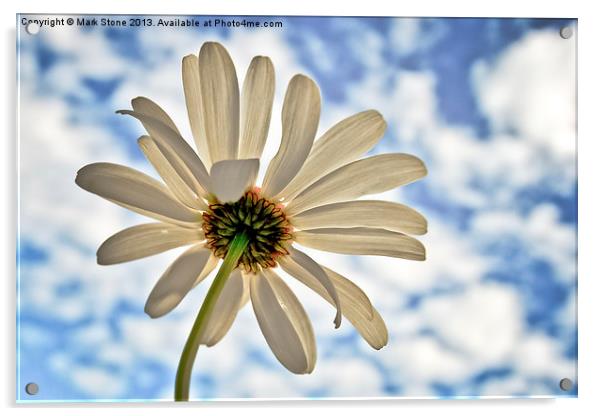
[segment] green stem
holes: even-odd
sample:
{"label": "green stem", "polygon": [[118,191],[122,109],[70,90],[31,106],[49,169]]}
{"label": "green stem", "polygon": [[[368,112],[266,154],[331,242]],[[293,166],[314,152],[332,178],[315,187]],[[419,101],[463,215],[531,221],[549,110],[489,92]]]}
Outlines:
{"label": "green stem", "polygon": [[238,233],[231,243],[225,258],[211,286],[199,311],[185,345],[178,366],[175,384],[175,391],[174,395],[176,401],[188,401],[189,397],[190,383],[192,370],[200,342],[199,338],[205,325],[230,274],[235,269],[242,254],[249,243],[249,239],[245,233]]}

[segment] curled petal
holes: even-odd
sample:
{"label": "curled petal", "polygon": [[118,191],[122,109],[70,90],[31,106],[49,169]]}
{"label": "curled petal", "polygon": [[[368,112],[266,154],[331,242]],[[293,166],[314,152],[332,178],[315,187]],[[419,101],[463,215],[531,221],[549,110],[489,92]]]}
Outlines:
{"label": "curled petal", "polygon": [[204,196],[208,190],[209,177],[206,169],[196,153],[184,139],[175,131],[162,122],[155,118],[146,114],[135,111],[125,110],[119,110],[117,113],[131,116],[141,121],[146,130],[156,143],[165,157],[187,184],[199,194]]}
{"label": "curled petal", "polygon": [[[337,329],[341,323],[341,310],[339,298],[335,287],[330,278],[320,265],[310,257],[304,253],[291,247],[289,256],[284,256],[280,258],[279,265],[290,275],[299,279],[314,279],[326,290],[337,310],[334,322]],[[303,277],[297,277],[301,275]]]}
{"label": "curled petal", "polygon": [[[372,305],[366,295],[359,287],[349,280],[325,266],[321,266],[327,274],[328,274],[335,286],[340,299],[343,316],[352,324],[371,347],[378,350],[387,344],[388,340],[388,332],[385,324],[381,316]],[[332,301],[324,288],[316,284],[315,280],[309,279],[300,280],[305,284],[334,306]]]}

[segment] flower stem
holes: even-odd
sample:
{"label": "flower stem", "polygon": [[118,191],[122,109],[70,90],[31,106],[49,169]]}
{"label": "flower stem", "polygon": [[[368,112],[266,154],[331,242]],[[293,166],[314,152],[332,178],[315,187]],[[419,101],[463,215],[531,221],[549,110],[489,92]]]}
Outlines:
{"label": "flower stem", "polygon": [[190,384],[192,369],[200,343],[200,336],[207,321],[228,278],[237,265],[240,258],[249,243],[249,237],[244,233],[238,233],[232,241],[222,264],[208,291],[204,301],[199,311],[185,345],[179,363],[176,376],[174,397],[176,401],[188,401],[189,397]]}

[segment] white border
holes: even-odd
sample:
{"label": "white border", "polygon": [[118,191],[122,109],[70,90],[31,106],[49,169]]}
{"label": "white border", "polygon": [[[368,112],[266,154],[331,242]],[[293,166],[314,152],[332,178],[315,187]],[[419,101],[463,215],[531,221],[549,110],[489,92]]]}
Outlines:
{"label": "white border", "polygon": [[[602,283],[597,260],[602,244],[600,237],[602,206],[599,157],[602,153],[600,125],[600,75],[602,71],[601,58],[597,48],[602,37],[600,19],[594,8],[578,1],[545,1],[506,0],[494,2],[479,2],[471,0],[399,2],[395,5],[391,0],[372,0],[363,2],[310,0],[299,2],[230,0],[226,2],[208,2],[184,0],[146,0],[142,2],[126,2],[122,0],[105,0],[101,2],[24,0],[18,3],[2,1],[2,78],[4,92],[0,111],[4,133],[2,137],[2,215],[3,245],[0,251],[4,271],[1,328],[3,361],[1,383],[2,405],[5,415],[22,414],[37,411],[50,415],[112,414],[132,416],[134,408],[143,408],[145,416],[169,413],[175,407],[186,415],[209,411],[219,413],[232,411],[280,415],[285,408],[288,416],[317,411],[334,411],[352,415],[376,410],[385,414],[438,414],[444,412],[448,415],[472,414],[505,415],[511,412],[528,412],[532,415],[596,414],[602,407],[602,395],[597,391],[602,347],[599,318],[602,314]],[[15,17],[15,13],[112,13],[276,15],[454,16],[539,17],[579,17],[579,225],[579,399],[542,400],[538,399],[503,400],[446,400],[327,401],[221,402],[180,404],[164,403],[144,404],[136,403],[108,404],[100,403],[85,405],[48,404],[43,406],[15,404],[15,218],[16,212],[15,187]]]}

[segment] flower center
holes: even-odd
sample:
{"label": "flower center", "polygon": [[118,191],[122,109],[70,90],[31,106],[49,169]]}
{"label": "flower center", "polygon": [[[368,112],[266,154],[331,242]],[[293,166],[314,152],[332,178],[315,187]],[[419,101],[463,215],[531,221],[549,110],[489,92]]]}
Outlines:
{"label": "flower center", "polygon": [[211,204],[208,211],[203,214],[203,228],[208,248],[212,250],[215,256],[221,258],[225,257],[233,240],[237,234],[244,232],[249,239],[249,243],[239,260],[238,267],[242,267],[247,272],[257,272],[261,268],[276,267],[276,257],[289,254],[288,248],[292,242],[292,227],[287,219],[282,206],[259,196],[259,188],[248,191],[236,202]]}

